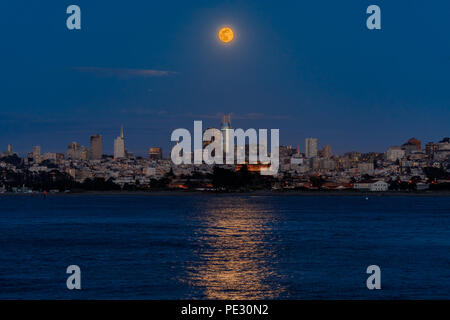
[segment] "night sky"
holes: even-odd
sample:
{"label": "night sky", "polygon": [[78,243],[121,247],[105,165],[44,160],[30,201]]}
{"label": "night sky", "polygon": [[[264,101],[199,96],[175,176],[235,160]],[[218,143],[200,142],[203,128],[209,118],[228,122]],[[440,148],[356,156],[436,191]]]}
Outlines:
{"label": "night sky", "polygon": [[[424,142],[437,141],[450,134],[450,3],[446,1],[417,1],[411,0],[379,1],[350,0],[344,1],[95,1],[17,1],[0,2],[0,64],[0,151],[6,150],[8,142],[21,154],[31,151],[33,145],[40,145],[43,152],[65,152],[68,143],[75,141],[88,147],[90,134],[103,134],[104,153],[112,153],[114,138],[120,134],[120,125],[124,124],[126,148],[138,155],[145,155],[150,146],[162,146],[166,155],[169,151],[171,132],[178,127],[193,130],[193,120],[204,120],[204,127],[219,126],[222,113],[230,113],[234,128],[280,128],[280,144],[304,147],[305,136],[318,137],[320,147],[327,142],[337,154],[348,151],[384,151],[391,145],[399,145],[414,136]],[[72,4],[80,5],[82,14],[82,30],[70,32],[66,27],[66,7]],[[366,9],[371,3],[381,6],[382,30],[369,31],[366,27]],[[228,46],[219,43],[215,32],[223,25],[233,27],[236,39]]]}

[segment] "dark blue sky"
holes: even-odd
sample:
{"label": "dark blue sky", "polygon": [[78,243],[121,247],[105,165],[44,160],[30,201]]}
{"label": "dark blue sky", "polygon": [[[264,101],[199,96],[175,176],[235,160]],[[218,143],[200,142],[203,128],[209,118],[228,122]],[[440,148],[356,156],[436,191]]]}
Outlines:
{"label": "dark blue sky", "polygon": [[[0,149],[5,149],[9,142],[19,153],[30,151],[33,145],[41,145],[43,151],[65,151],[68,143],[75,141],[88,146],[90,134],[99,133],[104,136],[104,152],[112,153],[113,138],[119,134],[120,123],[125,125],[126,147],[137,154],[146,154],[147,147],[160,145],[168,152],[171,130],[182,127],[192,130],[194,120],[203,120],[206,126],[219,126],[222,113],[232,113],[233,128],[280,128],[280,143],[304,146],[305,136],[318,137],[320,146],[328,142],[335,151],[383,151],[390,145],[397,145],[414,136],[425,142],[438,140],[450,134],[450,40],[450,4],[445,1],[370,1],[358,0],[336,1],[126,1],[1,1],[0,8],[1,60],[0,91]],[[370,31],[365,27],[366,7],[371,4],[380,5],[382,13],[382,31]],[[69,31],[66,27],[66,7],[71,4],[80,5],[82,12],[82,31]],[[215,30],[222,25],[230,25],[236,32],[236,41],[226,47],[218,43]]]}

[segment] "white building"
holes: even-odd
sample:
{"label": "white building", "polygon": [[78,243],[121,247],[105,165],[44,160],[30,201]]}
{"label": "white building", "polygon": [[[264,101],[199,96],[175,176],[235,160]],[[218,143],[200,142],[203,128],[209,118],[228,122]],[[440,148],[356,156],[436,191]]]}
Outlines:
{"label": "white building", "polygon": [[233,141],[234,137],[232,128],[230,115],[225,115],[222,117],[221,130],[223,142],[223,151],[224,153],[228,153],[232,151],[231,148],[233,145]]}
{"label": "white building", "polygon": [[363,191],[373,191],[371,192],[380,191],[387,191],[389,187],[388,183],[382,180],[364,180],[354,183],[354,189],[360,190]]}
{"label": "white building", "polygon": [[115,139],[114,142],[114,159],[126,158],[125,157],[125,146],[124,139],[123,126],[121,126],[121,132],[120,136]]}

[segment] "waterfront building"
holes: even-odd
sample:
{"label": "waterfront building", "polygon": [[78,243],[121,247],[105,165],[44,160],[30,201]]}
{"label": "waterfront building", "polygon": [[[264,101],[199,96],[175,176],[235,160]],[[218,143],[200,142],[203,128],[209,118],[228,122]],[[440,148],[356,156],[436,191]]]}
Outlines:
{"label": "waterfront building", "polygon": [[382,180],[364,180],[354,183],[354,189],[356,189],[362,191],[373,191],[371,192],[380,191],[387,191],[389,187],[388,183]]}

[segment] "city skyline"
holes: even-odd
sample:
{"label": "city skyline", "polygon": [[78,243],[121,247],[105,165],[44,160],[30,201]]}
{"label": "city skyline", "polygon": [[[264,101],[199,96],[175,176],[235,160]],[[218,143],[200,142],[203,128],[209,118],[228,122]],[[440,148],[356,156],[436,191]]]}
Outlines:
{"label": "city skyline", "polygon": [[[382,151],[396,139],[403,141],[417,135],[424,141],[433,141],[449,135],[447,121],[450,115],[450,93],[447,88],[447,78],[450,71],[450,44],[446,40],[450,21],[444,17],[450,6],[447,2],[432,7],[422,2],[378,1],[383,13],[383,30],[369,31],[365,26],[367,4],[354,1],[343,3],[287,3],[274,7],[271,1],[259,1],[257,6],[235,1],[220,4],[200,3],[195,6],[180,1],[173,4],[160,4],[156,12],[150,3],[141,3],[125,8],[116,4],[109,4],[107,16],[101,3],[79,1],[84,16],[82,30],[68,31],[65,25],[65,4],[44,3],[23,5],[19,3],[8,4],[9,15],[2,20],[3,29],[8,30],[3,41],[9,46],[2,53],[4,63],[0,80],[2,95],[0,118],[0,145],[13,144],[20,153],[28,152],[38,142],[45,150],[58,151],[74,140],[86,145],[91,134],[99,132],[107,142],[117,137],[117,127],[122,123],[127,127],[128,149],[145,151],[150,145],[159,145],[168,151],[171,131],[199,119],[214,126],[224,112],[231,113],[236,127],[279,128],[282,144],[296,145],[310,135],[326,142],[339,154],[351,149],[364,151]],[[233,43],[225,47],[218,43],[216,29],[223,24],[231,25],[236,34]],[[112,146],[109,142],[104,146],[106,152],[112,153]]]}
{"label": "city skyline", "polygon": [[[0,149],[0,155],[3,151],[9,153],[15,153],[24,158],[28,154],[37,154],[41,155],[41,149],[46,153],[62,153],[66,155],[69,150],[76,144],[75,150],[85,148],[86,157],[91,160],[98,160],[104,155],[109,155],[116,159],[125,158],[128,154],[144,157],[149,156],[149,149],[160,149],[158,152],[164,157],[170,155],[171,148],[163,152],[164,148],[150,143],[145,150],[128,150],[125,146],[124,126],[120,125],[120,135],[112,140],[112,148],[111,152],[103,152],[103,135],[97,133],[90,135],[90,147],[88,148],[76,141],[72,141],[65,150],[48,150],[42,148],[42,144],[33,144],[31,152],[28,150],[23,153],[17,152],[12,143],[8,143],[6,149]],[[302,154],[307,158],[322,157],[324,152],[329,155],[337,155],[341,156],[347,153],[353,152],[370,153],[387,153],[388,158],[390,150],[397,148],[401,149],[406,145],[411,144],[416,151],[426,151],[428,144],[434,144],[450,138],[446,136],[432,141],[427,141],[417,140],[417,137],[410,138],[405,142],[397,141],[388,145],[384,150],[380,151],[373,150],[363,151],[351,148],[343,152],[335,152],[333,148],[326,142],[319,143],[319,139],[312,137],[306,137],[302,148],[300,143],[292,145],[280,143],[280,147],[291,147],[297,150],[298,154]],[[232,129],[230,115],[223,115],[220,127],[222,131],[226,129]],[[176,144],[172,141],[170,147],[172,147]]]}
{"label": "city skyline", "polygon": [[[11,142],[14,139],[8,140],[8,137],[3,137],[3,140],[7,142],[4,147],[0,147],[0,152],[7,150],[9,145],[13,146],[16,153],[23,156],[30,152],[35,146],[39,146],[46,152],[55,152],[60,153],[67,148],[68,141],[66,142],[61,142],[61,147],[53,148],[46,147],[46,145],[53,145],[47,141],[44,143],[37,143],[34,141],[30,141],[17,145]],[[89,145],[89,142],[92,137],[99,135],[103,141],[110,140],[110,143],[108,142],[101,147],[105,152],[101,154],[114,155],[114,141],[118,138],[117,135],[111,134],[106,135],[97,133],[88,134],[88,135],[79,139],[72,139],[72,142]],[[364,153],[374,152],[381,153],[386,152],[387,147],[398,145],[404,143],[398,137],[394,137],[392,141],[387,143],[385,148],[380,150],[373,150],[367,147],[360,149],[353,148],[350,144],[346,150],[337,151],[333,146],[333,153],[341,155],[347,152],[357,151]],[[289,144],[281,142],[281,145],[296,147],[301,146],[302,153],[305,153],[306,146],[304,141],[311,138],[321,141],[317,138],[313,138],[306,135],[304,139],[289,139],[295,143]],[[128,150],[138,156],[143,156],[147,155],[148,148],[158,144],[155,143],[149,143],[141,148]],[[173,147],[173,142],[169,141],[166,145],[157,145],[160,147],[164,150],[164,155],[166,156],[170,154],[171,147]],[[426,143],[431,142],[438,142],[450,135],[450,134],[441,137],[437,137],[433,140],[427,141],[421,140]],[[320,152],[319,147],[323,147],[330,144],[325,141],[323,145],[319,142],[317,146],[317,152]],[[419,135],[401,135],[406,136],[405,141],[412,137],[419,137]],[[130,137],[127,141],[131,141]],[[298,140],[298,144],[294,142]]]}
{"label": "city skyline", "polygon": [[[275,164],[271,161],[270,168],[274,170],[269,179],[266,173],[267,165],[260,161],[252,162],[250,145],[245,159],[234,158],[226,163],[191,162],[179,163],[172,158],[163,158],[161,147],[149,147],[147,157],[136,157],[125,148],[124,129],[121,125],[120,134],[114,141],[114,155],[101,156],[102,136],[97,134],[91,136],[91,144],[89,148],[72,141],[68,146],[66,153],[56,153],[42,152],[41,146],[37,145],[23,158],[17,158],[11,144],[0,156],[0,165],[3,169],[0,179],[0,193],[35,193],[39,190],[48,189],[53,193],[70,192],[78,188],[90,190],[137,190],[146,191],[156,189],[174,190],[219,191],[241,188],[248,190],[262,189],[279,190],[353,190],[379,192],[405,190],[411,191],[440,190],[446,189],[450,184],[450,138],[446,137],[436,143],[430,142],[423,144],[421,140],[413,137],[402,144],[391,146],[383,153],[346,152],[343,156],[334,154],[330,145],[325,143],[319,151],[317,138],[305,138],[305,154],[289,146],[280,146],[275,155],[276,159]],[[230,116],[224,116],[221,125],[221,130],[232,130]],[[264,176],[263,180],[257,178],[251,173],[259,173]],[[241,178],[246,181],[236,184]]]}

